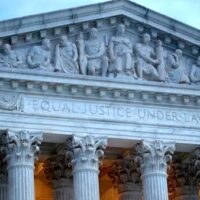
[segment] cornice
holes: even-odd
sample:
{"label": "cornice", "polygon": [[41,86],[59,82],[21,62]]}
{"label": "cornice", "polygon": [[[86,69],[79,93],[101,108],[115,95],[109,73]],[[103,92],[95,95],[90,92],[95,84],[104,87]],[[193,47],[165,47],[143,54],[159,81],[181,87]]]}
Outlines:
{"label": "cornice", "polygon": [[88,27],[88,24],[84,23],[94,23],[94,20],[98,25],[96,26],[101,26],[101,20],[105,20],[109,19],[110,23],[115,23],[116,19],[114,18],[119,16],[124,18],[126,24],[132,24],[137,26],[139,32],[145,29],[145,28],[152,29],[152,35],[157,35],[158,31],[165,35],[166,43],[173,39],[178,40],[179,46],[182,47],[187,46],[191,48],[193,54],[198,54],[198,48],[200,45],[200,32],[199,30],[177,21],[173,19],[141,6],[127,0],[120,0],[118,1],[110,1],[103,3],[96,4],[80,7],[69,9],[34,15],[13,19],[0,22],[0,43],[3,43],[6,39],[10,38],[12,43],[15,44],[18,40],[22,40],[29,41],[33,32],[39,34],[41,38],[46,37],[46,31],[48,30],[53,31],[55,35],[59,33],[61,28],[67,29],[69,33],[76,32],[76,25],[81,25],[83,29]]}
{"label": "cornice", "polygon": [[196,110],[200,104],[200,98],[199,87],[195,85],[175,84],[146,81],[140,81],[129,78],[121,79],[102,77],[79,75],[70,75],[59,73],[44,73],[36,72],[32,73],[28,70],[6,70],[1,70],[0,79],[0,91],[2,92],[28,94],[62,97],[74,97],[78,98],[111,101],[129,102],[142,103],[154,105],[158,104],[159,105],[174,106],[195,107]]}

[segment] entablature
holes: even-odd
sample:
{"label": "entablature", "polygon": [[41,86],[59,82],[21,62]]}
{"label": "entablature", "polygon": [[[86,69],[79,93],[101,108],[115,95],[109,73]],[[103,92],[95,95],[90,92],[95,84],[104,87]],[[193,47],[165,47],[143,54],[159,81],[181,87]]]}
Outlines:
{"label": "entablature", "polygon": [[62,97],[68,97],[90,99],[117,102],[124,102],[157,105],[161,105],[179,107],[198,108],[200,104],[200,95],[198,86],[183,85],[171,84],[167,85],[161,82],[154,82],[133,80],[130,78],[119,79],[104,77],[98,77],[82,75],[70,75],[59,73],[53,75],[50,73],[32,73],[28,71],[12,70],[2,70],[0,76],[0,87],[1,93],[6,92],[14,94],[21,94],[27,95],[31,94],[38,95]]}

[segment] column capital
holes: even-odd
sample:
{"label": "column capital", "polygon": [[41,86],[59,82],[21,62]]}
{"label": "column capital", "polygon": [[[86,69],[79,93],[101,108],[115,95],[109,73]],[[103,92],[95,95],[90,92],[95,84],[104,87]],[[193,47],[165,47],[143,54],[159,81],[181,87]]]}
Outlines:
{"label": "column capital", "polygon": [[70,159],[64,155],[53,155],[47,159],[44,164],[44,172],[48,180],[56,187],[59,181],[59,184],[63,184],[66,185],[68,181],[70,185],[72,181],[72,169],[70,163]]}
{"label": "column capital", "polygon": [[42,140],[42,133],[40,132],[30,132],[25,130],[17,131],[8,130],[5,136],[5,141],[4,148],[6,152],[6,159],[8,163],[8,168],[14,165],[22,164],[26,165],[30,165],[33,166],[34,164],[35,159],[37,159],[37,156],[36,156],[39,151],[39,145],[41,144]]}
{"label": "column capital", "polygon": [[172,161],[172,156],[175,150],[175,143],[173,142],[165,142],[160,140],[157,140],[153,141],[143,141],[135,146],[135,150],[137,151],[137,155],[136,160],[139,161],[140,165],[140,168],[144,175],[147,173],[157,172],[161,172],[166,173],[167,171],[167,164]]}
{"label": "column capital", "polygon": [[74,170],[78,170],[86,168],[91,169],[98,170],[99,164],[101,163],[101,159],[102,159],[104,155],[104,151],[106,147],[107,143],[107,139],[105,138],[100,138],[94,137],[90,135],[89,135],[82,137],[76,136],[72,136],[67,142],[67,144],[66,153],[72,157],[73,172]]}
{"label": "column capital", "polygon": [[192,152],[187,157],[181,158],[181,156],[178,156],[173,159],[173,162],[171,166],[170,173],[174,175],[174,178],[176,182],[176,187],[181,187],[185,186],[196,187],[199,185],[200,181],[200,148],[197,148]]}
{"label": "column capital", "polygon": [[119,193],[130,191],[141,191],[141,183],[139,170],[137,164],[134,160],[133,158],[129,157],[127,158],[123,158],[118,160],[114,163],[108,173],[108,175],[112,180],[113,183],[115,187],[117,187]]}

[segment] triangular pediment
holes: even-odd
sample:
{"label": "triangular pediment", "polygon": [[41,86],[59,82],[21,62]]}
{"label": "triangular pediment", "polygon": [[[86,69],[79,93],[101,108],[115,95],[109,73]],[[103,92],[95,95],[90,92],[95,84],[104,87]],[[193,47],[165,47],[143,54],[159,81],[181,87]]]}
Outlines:
{"label": "triangular pediment", "polygon": [[[47,13],[24,17],[0,22],[1,65],[0,69],[7,72],[24,71],[33,74],[49,74],[53,76],[60,75],[75,76],[92,76],[100,78],[103,76],[108,79],[117,78],[126,81],[133,81],[143,84],[161,83],[166,86],[187,85],[197,89],[200,81],[200,68],[197,59],[199,51],[200,39],[199,30],[191,27],[141,6],[127,0],[122,0],[118,1],[110,1],[103,3]],[[66,55],[61,55],[60,39],[63,35],[67,36],[70,44],[65,51]],[[90,41],[90,35],[93,27],[99,32],[96,41]],[[125,31],[122,35],[118,37],[117,30],[121,23],[124,27]],[[50,48],[47,50],[42,48],[42,40],[44,43],[46,38],[50,44]],[[146,47],[143,43],[143,38],[146,33],[150,40]],[[10,55],[5,52],[5,44],[9,44],[11,48],[11,53]],[[112,57],[112,51],[122,51]],[[48,63],[37,63],[45,59],[49,59]],[[67,56],[66,61],[58,58],[58,54],[60,57]],[[67,70],[60,69],[62,64]],[[101,43],[104,47],[101,53]],[[90,68],[94,68],[94,74]],[[161,46],[157,45],[159,40]],[[73,58],[73,54],[77,54]],[[58,62],[60,66],[57,68]],[[153,52],[154,55],[149,55]],[[103,69],[106,65],[108,67]]]}

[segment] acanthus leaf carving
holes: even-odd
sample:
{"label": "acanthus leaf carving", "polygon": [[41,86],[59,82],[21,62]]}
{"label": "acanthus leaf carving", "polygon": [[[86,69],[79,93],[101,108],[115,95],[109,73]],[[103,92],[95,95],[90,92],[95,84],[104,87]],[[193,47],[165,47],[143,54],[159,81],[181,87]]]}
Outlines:
{"label": "acanthus leaf carving", "polygon": [[95,169],[98,170],[98,168],[104,155],[104,151],[106,147],[107,143],[107,142],[106,138],[96,138],[90,135],[88,135],[84,137],[73,136],[67,141],[66,154],[69,156],[71,156],[72,160],[71,162],[74,167],[74,168],[78,169],[83,167],[83,168],[87,166]]}
{"label": "acanthus leaf carving", "polygon": [[51,156],[45,161],[44,166],[44,172],[48,180],[53,183],[54,181],[64,179],[72,180],[72,170],[70,164],[70,158],[64,155],[60,155],[62,154],[58,155],[53,155]]}
{"label": "acanthus leaf carving", "polygon": [[156,140],[154,141],[144,141],[140,143],[135,146],[135,149],[137,152],[136,160],[139,162],[140,166],[141,172],[143,175],[153,172],[163,173],[167,173],[168,163],[171,162],[173,153],[174,153],[175,149],[175,143],[171,142],[165,142],[160,140]]}
{"label": "acanthus leaf carving", "polygon": [[124,191],[132,191],[138,187],[140,187],[141,182],[140,178],[140,174],[138,168],[138,166],[134,159],[129,156],[127,157],[125,157],[122,159],[117,160],[117,162],[113,163],[109,171],[108,172],[108,176],[111,178],[114,185],[118,190],[120,193]]}
{"label": "acanthus leaf carving", "polygon": [[42,141],[42,134],[41,132],[33,133],[30,132],[25,130],[17,131],[8,130],[5,136],[5,139],[4,148],[6,152],[6,159],[9,167],[13,165],[21,164],[25,164],[29,165],[30,164],[33,168],[34,162],[37,158],[37,154],[39,153],[39,147]]}

